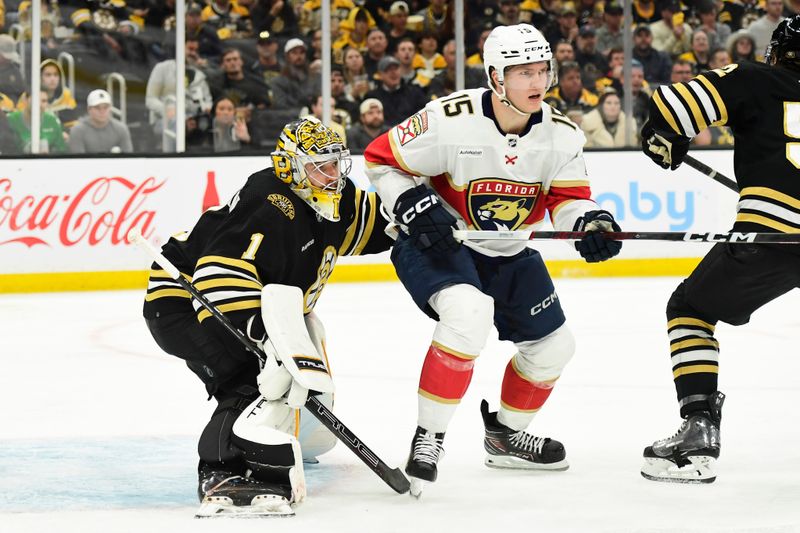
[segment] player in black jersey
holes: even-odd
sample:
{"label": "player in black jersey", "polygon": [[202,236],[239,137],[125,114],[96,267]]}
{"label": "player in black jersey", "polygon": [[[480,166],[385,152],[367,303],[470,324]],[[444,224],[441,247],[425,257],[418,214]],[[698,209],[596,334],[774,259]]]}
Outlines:
{"label": "player in black jersey", "polygon": [[[643,151],[661,167],[675,169],[686,155],[691,138],[710,125],[729,125],[735,137],[734,166],[740,194],[733,231],[800,233],[800,14],[781,22],[774,32],[765,56],[767,64],[741,63],[701,74],[689,82],[659,87],[650,101],[650,119],[642,129]],[[641,472],[646,478],[661,481],[714,482],[713,466],[720,452],[720,418],[724,395],[717,391],[719,348],[713,332],[718,321],[734,325],[746,324],[755,310],[800,285],[800,248],[796,245],[743,245],[717,244],[672,295],[666,307],[673,373],[683,423],[675,436],[657,441],[644,450],[645,464]]]}
{"label": "player in black jersey", "polygon": [[[228,205],[205,211],[191,232],[174,236],[162,247],[163,254],[239,329],[272,353],[265,368],[178,284],[154,263],[144,304],[144,317],[154,338],[163,350],[185,360],[188,367],[199,377],[219,404],[198,442],[201,516],[223,513],[250,514],[292,514],[289,504],[300,500],[305,490],[297,443],[286,433],[298,436],[306,460],[331,449],[336,439],[310,415],[287,407],[303,407],[309,389],[319,392],[332,392],[324,345],[324,330],[313,310],[339,256],[378,253],[391,247],[378,195],[357,189],[347,178],[351,159],[339,136],[315,119],[305,119],[289,123],[283,130],[268,167],[250,176]],[[285,363],[278,365],[282,346],[300,341],[308,341],[318,372],[300,372]],[[280,297],[288,287],[297,297],[298,316],[285,316],[289,302]],[[270,328],[269,319],[287,322],[291,335]],[[330,393],[320,397],[331,408]]]}

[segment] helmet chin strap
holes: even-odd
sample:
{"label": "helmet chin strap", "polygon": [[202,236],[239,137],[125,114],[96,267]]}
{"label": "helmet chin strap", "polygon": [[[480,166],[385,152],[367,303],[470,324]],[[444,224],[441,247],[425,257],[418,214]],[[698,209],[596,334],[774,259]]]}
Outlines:
{"label": "helmet chin strap", "polygon": [[526,116],[530,117],[531,113],[524,112],[517,107],[506,97],[505,92],[505,88],[502,83],[498,83],[502,88],[502,93],[499,92],[494,88],[493,83],[491,88],[494,93],[504,105],[522,116]]}

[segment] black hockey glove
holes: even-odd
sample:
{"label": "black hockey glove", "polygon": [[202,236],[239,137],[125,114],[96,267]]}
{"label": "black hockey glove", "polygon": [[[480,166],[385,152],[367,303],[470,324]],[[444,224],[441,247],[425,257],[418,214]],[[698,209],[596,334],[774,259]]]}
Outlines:
{"label": "black hockey glove", "polygon": [[575,243],[576,249],[588,263],[602,262],[616,256],[620,251],[623,244],[619,241],[609,240],[604,237],[602,232],[621,231],[620,227],[609,212],[601,210],[587,212],[576,221],[573,231],[585,231],[590,233]]}
{"label": "black hockey glove", "polygon": [[425,185],[420,185],[405,192],[398,197],[394,210],[395,217],[401,223],[407,226],[410,238],[415,246],[422,251],[431,250],[440,254],[447,254],[456,251],[460,245],[454,238],[452,232],[457,220],[445,209],[436,193]]}
{"label": "black hockey glove", "polygon": [[641,131],[642,147],[643,152],[662,168],[674,170],[681,164],[688,151],[691,140],[679,135],[672,135],[669,139],[656,132],[649,121],[646,122]]}

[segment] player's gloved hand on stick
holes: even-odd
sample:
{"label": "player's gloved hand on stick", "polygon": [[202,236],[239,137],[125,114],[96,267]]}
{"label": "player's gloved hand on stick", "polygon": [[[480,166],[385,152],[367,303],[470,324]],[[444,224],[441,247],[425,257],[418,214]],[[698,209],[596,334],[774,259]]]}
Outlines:
{"label": "player's gloved hand on stick", "polygon": [[680,136],[669,139],[657,133],[648,121],[643,127],[641,132],[642,146],[643,152],[662,168],[674,170],[681,164],[689,149],[690,140]]}
{"label": "player's gloved hand on stick", "polygon": [[447,211],[434,191],[425,185],[420,185],[405,192],[398,197],[394,210],[397,220],[408,227],[409,235],[414,245],[419,249],[424,251],[429,249],[437,253],[444,254],[451,253],[457,250],[460,245],[454,238],[452,232],[456,224],[456,219]]}
{"label": "player's gloved hand on stick", "polygon": [[605,261],[619,254],[622,246],[622,242],[607,239],[602,232],[621,231],[620,227],[609,212],[602,210],[588,211],[576,221],[573,231],[584,231],[589,233],[575,244],[576,249],[587,262],[592,263]]}
{"label": "player's gloved hand on stick", "polygon": [[308,398],[309,390],[297,383],[286,368],[280,361],[276,352],[268,339],[263,344],[266,360],[257,377],[258,391],[268,400],[272,401],[284,398],[288,406],[297,409],[304,406]]}

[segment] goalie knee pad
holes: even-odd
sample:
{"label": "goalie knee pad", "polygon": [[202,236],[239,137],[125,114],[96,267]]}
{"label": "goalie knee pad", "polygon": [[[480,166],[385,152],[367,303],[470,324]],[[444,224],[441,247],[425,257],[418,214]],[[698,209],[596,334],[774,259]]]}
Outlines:
{"label": "goalie knee pad", "polygon": [[566,325],[562,325],[554,332],[538,340],[515,343],[519,351],[514,359],[517,370],[528,379],[535,382],[542,382],[555,380],[560,376],[564,368],[574,354],[575,348],[574,336]]}
{"label": "goalie knee pad", "polygon": [[470,358],[478,356],[485,345],[488,335],[493,323],[494,303],[492,298],[470,284],[458,284],[444,288],[432,296],[429,303],[440,317],[433,338],[434,342],[440,345],[446,350],[457,355],[462,354]]}

